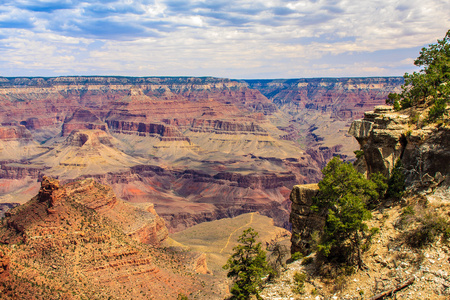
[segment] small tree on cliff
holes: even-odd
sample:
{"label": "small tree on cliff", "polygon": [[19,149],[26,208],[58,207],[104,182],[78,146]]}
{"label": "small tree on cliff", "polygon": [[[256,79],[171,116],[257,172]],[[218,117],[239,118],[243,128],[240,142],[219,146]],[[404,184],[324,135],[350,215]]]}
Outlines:
{"label": "small tree on cliff", "polygon": [[253,294],[260,300],[259,289],[262,283],[262,277],[268,274],[271,270],[266,260],[266,253],[262,248],[261,243],[257,243],[255,239],[259,234],[251,228],[246,229],[248,230],[244,230],[242,235],[238,239],[239,245],[233,248],[234,252],[228,260],[227,263],[223,268],[229,270],[226,276],[234,279],[234,284],[231,289],[232,299],[237,299],[244,300],[249,299]]}
{"label": "small tree on cliff", "polygon": [[377,192],[378,186],[373,182],[365,178],[362,174],[357,172],[351,164],[342,162],[338,157],[334,157],[322,171],[324,176],[321,182],[319,182],[319,194],[313,199],[314,203],[313,210],[326,210],[327,216],[323,232],[318,247],[318,251],[323,257],[329,261],[339,263],[344,263],[352,265],[356,264],[362,269],[363,263],[361,257],[361,250],[363,242],[369,235],[367,234],[368,228],[364,221],[371,219],[371,213],[366,207],[366,203],[374,203],[379,196]]}
{"label": "small tree on cliff", "polygon": [[391,93],[386,101],[389,104],[393,104],[396,110],[407,108],[429,101],[432,106],[428,118],[434,120],[441,117],[447,113],[446,108],[447,104],[450,100],[450,30],[448,30],[445,36],[442,40],[438,40],[436,44],[432,44],[427,48],[422,48],[420,55],[414,62],[414,65],[424,68],[418,72],[413,72],[412,74],[404,73],[405,83],[402,87],[402,92],[399,94]]}

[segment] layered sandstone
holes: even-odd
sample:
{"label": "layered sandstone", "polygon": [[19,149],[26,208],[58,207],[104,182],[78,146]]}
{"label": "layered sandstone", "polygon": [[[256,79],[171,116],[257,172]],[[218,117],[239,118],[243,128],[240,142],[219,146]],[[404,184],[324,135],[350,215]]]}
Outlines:
{"label": "layered sandstone", "polygon": [[297,185],[293,187],[290,195],[290,199],[292,203],[290,217],[290,222],[292,223],[291,252],[292,253],[300,252],[306,255],[310,253],[313,249],[311,249],[312,235],[315,232],[321,232],[325,223],[325,218],[316,212],[313,212],[310,207],[313,205],[313,198],[317,195],[319,188],[317,184],[310,184],[308,185]]}
{"label": "layered sandstone", "polygon": [[[366,113],[364,119],[355,121],[349,131],[358,141],[364,154],[358,162],[362,170],[369,173],[380,172],[388,177],[398,158],[402,162],[406,178],[407,185],[422,183],[430,178],[439,183],[443,181],[445,176],[450,174],[450,168],[448,162],[450,158],[449,144],[450,130],[446,125],[432,124],[418,127],[412,120],[411,114],[418,114],[413,110],[394,112],[391,107],[379,106],[372,111]],[[426,115],[422,110],[421,114]]]}
{"label": "layered sandstone", "polygon": [[[125,212],[129,218],[141,218],[145,215],[135,210],[134,214],[113,197],[109,188],[87,181],[61,186],[58,181],[45,177],[38,195],[27,203],[8,212],[0,227],[0,240],[3,245],[0,249],[0,287],[2,291],[2,299],[12,299],[23,298],[32,299],[65,298],[69,299],[100,298],[137,299],[160,298],[176,299],[179,294],[190,295],[202,299],[223,298],[225,291],[215,289],[201,290],[206,280],[213,288],[215,283],[212,278],[199,278],[192,271],[192,265],[202,266],[201,259],[189,259],[176,253],[165,254],[152,247],[136,242],[121,230],[126,227],[117,216]],[[120,208],[122,212],[115,211],[115,207]]]}
{"label": "layered sandstone", "polygon": [[[78,178],[94,177],[104,183],[111,184],[118,196],[128,201],[153,207],[164,218],[170,231],[178,231],[198,223],[236,215],[257,210],[274,218],[276,224],[289,228],[289,191],[295,183],[315,183],[322,177],[320,169],[333,155],[350,156],[357,146],[339,140],[342,132],[336,129],[338,123],[347,122],[347,113],[336,113],[343,107],[356,111],[362,105],[372,106],[372,98],[382,97],[396,82],[392,79],[300,80],[254,86],[242,81],[207,77],[203,78],[182,77],[178,78],[88,77],[60,77],[56,78],[2,78],[0,85],[0,121],[5,129],[5,137],[22,132],[21,137],[0,141],[1,186],[20,186],[22,194],[28,194],[45,173],[68,182]],[[5,189],[5,194],[0,196],[4,208],[13,203],[23,203],[24,198],[17,199],[18,190]],[[368,96],[356,104],[354,97],[345,97],[349,94]],[[308,97],[297,101],[292,98],[297,92]],[[26,189],[24,181],[31,182]]]}
{"label": "layered sandstone", "polygon": [[332,153],[345,157],[353,158],[353,152],[358,146],[356,142],[347,132],[352,121],[362,117],[365,111],[371,110],[374,106],[384,104],[389,93],[399,92],[404,81],[402,77],[387,77],[375,78],[326,78],[262,80],[246,80],[250,87],[257,89],[276,104],[281,112],[289,114],[292,118],[289,123],[280,123],[281,127],[285,132],[284,139],[301,142],[313,151],[322,152],[321,148],[333,149],[338,146],[340,150]]}
{"label": "layered sandstone", "polygon": [[75,130],[91,129],[96,130],[100,130],[107,131],[107,125],[103,122],[93,113],[89,110],[83,109],[78,109],[69,117],[64,121],[61,132],[61,136],[65,137],[66,136],[70,135],[71,132]]}

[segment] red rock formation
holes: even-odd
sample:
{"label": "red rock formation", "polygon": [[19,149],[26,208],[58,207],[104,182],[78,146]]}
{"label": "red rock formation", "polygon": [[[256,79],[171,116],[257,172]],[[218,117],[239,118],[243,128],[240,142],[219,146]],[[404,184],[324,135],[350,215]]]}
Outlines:
{"label": "red rock formation", "polygon": [[29,131],[23,126],[3,126],[1,127],[0,128],[0,140],[23,139],[21,140],[31,140],[32,137]]}
{"label": "red rock formation", "polygon": [[92,129],[96,129],[106,131],[107,127],[105,123],[100,120],[97,116],[90,111],[85,109],[77,109],[71,117],[67,118],[64,122],[61,133],[62,136],[68,136],[71,132],[75,130]]}
{"label": "red rock formation", "polygon": [[[215,288],[214,278],[209,277],[200,278],[191,271],[194,264],[201,270],[201,259],[186,259],[185,255],[181,255],[174,252],[166,254],[153,247],[149,247],[132,240],[120,230],[120,220],[111,220],[113,208],[121,205],[118,200],[111,199],[111,191],[107,187],[87,181],[61,186],[58,181],[45,177],[38,195],[27,203],[8,212],[6,217],[1,221],[0,232],[0,242],[5,245],[0,246],[0,289],[2,293],[2,299],[45,299],[54,298],[63,299],[106,298],[131,299],[176,299],[177,295],[183,294],[202,299],[224,298],[224,292]],[[81,203],[96,207],[100,214]],[[208,285],[208,289],[203,289],[202,285]],[[137,216],[128,214],[129,219]],[[7,248],[14,248],[10,253]]]}

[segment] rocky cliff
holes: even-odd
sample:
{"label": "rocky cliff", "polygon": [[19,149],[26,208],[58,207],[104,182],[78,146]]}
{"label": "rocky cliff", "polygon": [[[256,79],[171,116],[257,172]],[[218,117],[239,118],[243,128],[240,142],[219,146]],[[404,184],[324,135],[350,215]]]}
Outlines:
{"label": "rocky cliff", "polygon": [[[354,121],[349,131],[359,142],[363,154],[356,163],[362,172],[372,173],[380,172],[387,176],[391,173],[395,163],[399,158],[402,163],[406,177],[406,186],[416,188],[440,187],[444,191],[449,185],[450,167],[448,163],[450,159],[450,131],[449,127],[442,123],[423,124],[426,110],[416,108],[398,112],[394,112],[392,108],[387,106],[377,106],[373,111],[365,113],[364,119]],[[450,195],[447,190],[447,197]]]}
{"label": "rocky cliff", "polygon": [[[403,164],[399,171],[404,173],[406,190],[401,199],[387,199],[376,209],[372,210],[372,219],[366,222],[369,227],[376,228],[380,231],[373,236],[372,242],[367,244],[362,252],[362,258],[365,265],[362,270],[356,270],[350,274],[340,274],[333,279],[317,276],[318,272],[327,274],[329,266],[318,262],[314,253],[310,254],[313,232],[323,230],[324,220],[320,213],[312,213],[310,208],[313,198],[318,192],[317,185],[296,185],[291,192],[292,254],[298,251],[308,255],[309,265],[304,262],[291,264],[278,282],[285,282],[297,272],[308,273],[310,280],[303,286],[305,293],[317,293],[324,298],[354,299],[357,294],[378,299],[391,295],[403,299],[419,299],[425,296],[437,299],[448,299],[450,282],[447,271],[450,267],[448,233],[450,229],[450,180],[449,158],[450,148],[448,141],[450,131],[448,115],[436,122],[430,122],[427,118],[429,107],[422,105],[400,111],[394,111],[390,106],[376,106],[373,111],[366,112],[363,119],[354,121],[348,132],[356,138],[361,147],[355,166],[368,176],[379,171],[388,177],[392,175],[397,160]],[[271,299],[282,295],[291,297],[294,286],[277,283],[269,287],[264,293],[265,299]]]}
{"label": "rocky cliff", "polygon": [[[25,204],[8,211],[0,226],[0,288],[3,299],[25,298],[30,299],[83,299],[88,298],[103,299],[138,299],[161,298],[176,299],[179,294],[189,295],[201,299],[213,299],[223,297],[225,291],[214,287],[216,283],[212,277],[199,278],[194,269],[204,264],[196,257],[191,257],[173,252],[165,253],[154,247],[168,234],[154,234],[157,227],[150,225],[158,222],[156,214],[152,211],[133,208],[117,199],[108,187],[97,184],[91,180],[76,182],[61,187],[58,181],[45,177],[38,195]],[[140,235],[130,227],[143,226]],[[145,235],[144,242],[152,243],[151,247],[139,242]],[[208,284],[213,289],[204,290],[201,285]],[[163,223],[159,223],[159,227],[164,227]]]}
{"label": "rocky cliff", "polygon": [[320,232],[324,225],[326,219],[316,213],[312,212],[310,208],[313,203],[313,198],[317,195],[319,188],[317,184],[310,184],[308,185],[297,185],[293,187],[290,196],[291,206],[290,221],[292,224],[291,253],[300,252],[304,254],[308,254],[312,251],[311,246],[312,238],[312,234],[316,231]]}
{"label": "rocky cliff", "polygon": [[399,92],[404,80],[400,77],[375,77],[373,78],[321,78],[277,80],[247,80],[246,82],[252,88],[257,89],[276,104],[280,111],[291,116],[289,123],[280,124],[279,128],[285,131],[285,139],[296,141],[305,145],[313,151],[322,152],[321,148],[336,149],[332,147],[340,146],[339,150],[332,153],[353,158],[353,151],[358,147],[354,139],[346,133],[352,121],[362,117],[365,111],[371,110],[374,106],[384,104],[389,92]]}

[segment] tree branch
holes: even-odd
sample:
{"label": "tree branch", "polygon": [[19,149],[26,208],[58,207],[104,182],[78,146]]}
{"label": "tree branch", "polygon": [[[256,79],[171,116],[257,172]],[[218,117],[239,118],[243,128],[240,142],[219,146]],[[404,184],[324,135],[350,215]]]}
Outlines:
{"label": "tree branch", "polygon": [[395,288],[390,289],[380,293],[370,298],[369,300],[377,300],[382,299],[387,296],[391,295],[396,292],[401,290],[406,287],[410,285],[414,282],[415,278],[414,277],[410,277],[409,279],[403,282],[398,284]]}

